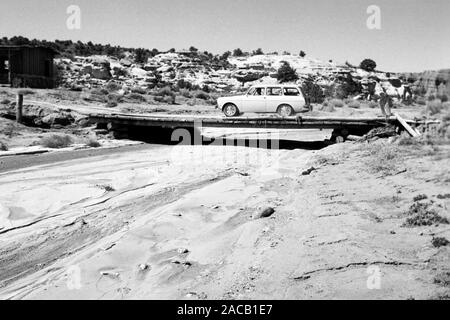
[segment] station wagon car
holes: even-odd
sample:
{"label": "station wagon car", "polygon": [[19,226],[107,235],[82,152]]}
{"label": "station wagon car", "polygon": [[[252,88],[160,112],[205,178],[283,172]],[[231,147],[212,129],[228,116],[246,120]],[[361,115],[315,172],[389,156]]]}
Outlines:
{"label": "station wagon car", "polygon": [[305,99],[301,89],[295,85],[259,85],[250,87],[246,94],[237,96],[223,97],[218,98],[217,102],[218,108],[220,108],[227,117],[237,116],[242,113],[277,113],[282,116],[291,116],[298,112],[303,111],[306,106]]}

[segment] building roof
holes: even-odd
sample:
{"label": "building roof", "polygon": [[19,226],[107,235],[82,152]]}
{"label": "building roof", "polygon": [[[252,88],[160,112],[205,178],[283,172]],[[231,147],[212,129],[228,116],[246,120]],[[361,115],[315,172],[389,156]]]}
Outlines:
{"label": "building roof", "polygon": [[13,50],[18,51],[23,48],[28,48],[45,49],[51,51],[52,53],[56,55],[60,53],[56,50],[50,47],[44,46],[23,45],[0,45],[0,50]]}

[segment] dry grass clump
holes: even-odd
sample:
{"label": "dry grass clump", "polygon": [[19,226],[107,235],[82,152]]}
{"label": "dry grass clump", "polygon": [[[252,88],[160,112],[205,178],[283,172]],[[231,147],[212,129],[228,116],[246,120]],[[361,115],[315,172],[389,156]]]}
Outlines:
{"label": "dry grass clump", "polygon": [[8,151],[8,145],[4,142],[0,140],[0,151]]}
{"label": "dry grass clump", "polygon": [[409,217],[406,220],[403,226],[407,227],[424,226],[430,226],[434,224],[438,225],[439,224],[449,224],[448,219],[439,215],[432,207],[432,202],[414,202],[406,213]]}
{"label": "dry grass clump", "polygon": [[450,112],[450,102],[443,102],[439,99],[435,99],[427,102],[425,112],[430,115],[445,114],[449,114]]}
{"label": "dry grass clump", "polygon": [[444,246],[448,246],[446,245],[450,244],[450,241],[444,237],[433,237],[432,240],[432,245],[437,248]]}
{"label": "dry grass clump", "polygon": [[145,102],[147,101],[145,97],[142,94],[138,93],[133,93],[133,92],[125,96],[125,99],[132,102]]}
{"label": "dry grass clump", "polygon": [[434,281],[434,283],[439,285],[447,287],[450,286],[450,272],[444,272],[435,276]]}
{"label": "dry grass clump", "polygon": [[73,139],[68,135],[62,134],[64,135],[58,134],[52,134],[42,138],[39,143],[41,145],[48,148],[62,148],[70,146],[73,142]]}
{"label": "dry grass clump", "polygon": [[329,102],[332,106],[336,108],[340,108],[344,107],[345,104],[343,100],[339,99],[331,99]]}
{"label": "dry grass clump", "polygon": [[370,172],[375,173],[392,174],[398,171],[398,165],[402,157],[397,145],[386,142],[375,142],[375,143],[364,145],[364,150],[366,153],[365,164]]}
{"label": "dry grass clump", "polygon": [[334,112],[335,110],[334,106],[330,103],[330,102],[326,101],[321,104],[323,105],[320,105],[318,109],[321,111],[328,112]]}
{"label": "dry grass clump", "polygon": [[361,106],[360,102],[356,100],[353,100],[351,101],[346,105],[350,108],[359,109]]}
{"label": "dry grass clump", "polygon": [[169,87],[167,86],[165,87],[160,89],[154,93],[154,100],[158,102],[161,102],[169,104],[175,104],[176,100],[176,96],[175,92]]}
{"label": "dry grass clump", "polygon": [[90,147],[97,148],[101,146],[101,145],[95,137],[89,137],[86,142],[85,144]]}

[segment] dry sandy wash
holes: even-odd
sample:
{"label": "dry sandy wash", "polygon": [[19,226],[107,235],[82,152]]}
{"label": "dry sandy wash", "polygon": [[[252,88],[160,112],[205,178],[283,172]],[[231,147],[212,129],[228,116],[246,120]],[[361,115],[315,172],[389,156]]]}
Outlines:
{"label": "dry sandy wash", "polygon": [[[268,150],[237,147],[192,146],[188,147],[150,146],[138,151],[112,154],[49,164],[0,173],[0,299],[224,299],[293,299],[326,298],[423,299],[449,296],[448,284],[436,283],[436,277],[449,269],[449,246],[434,247],[431,242],[433,236],[450,237],[448,224],[419,227],[402,227],[415,195],[425,194],[442,216],[448,217],[449,185],[448,146],[430,152],[425,145],[412,150],[399,148],[399,157],[385,168],[373,171],[374,156],[366,143],[344,143],[318,151],[296,150]],[[270,217],[258,217],[267,206],[276,209]],[[371,144],[383,149],[387,141],[376,141]]]}

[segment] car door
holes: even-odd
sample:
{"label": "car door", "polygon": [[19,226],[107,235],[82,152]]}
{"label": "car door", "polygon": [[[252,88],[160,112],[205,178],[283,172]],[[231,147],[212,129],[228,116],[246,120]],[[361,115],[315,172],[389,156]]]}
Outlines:
{"label": "car door", "polygon": [[266,97],[267,95],[266,102],[266,112],[271,112],[269,113],[277,112],[277,109],[280,104],[282,104],[282,88],[278,86],[272,86],[266,88]]}
{"label": "car door", "polygon": [[298,87],[294,86],[290,87],[284,87],[283,90],[283,103],[288,104],[297,112],[301,110],[304,106],[305,104],[305,100],[301,92]]}
{"label": "car door", "polygon": [[252,87],[244,97],[242,103],[241,112],[252,112],[256,113],[265,112],[266,110],[266,98],[265,91],[266,91],[264,87]]}

